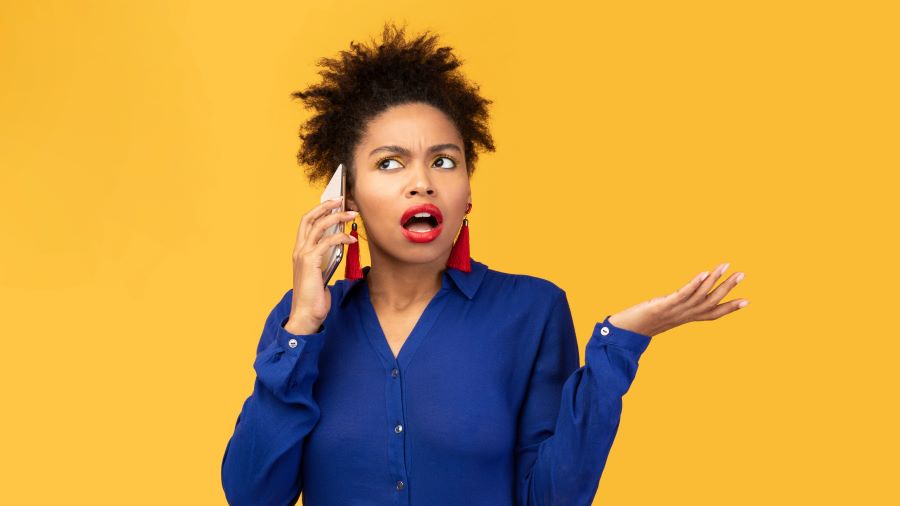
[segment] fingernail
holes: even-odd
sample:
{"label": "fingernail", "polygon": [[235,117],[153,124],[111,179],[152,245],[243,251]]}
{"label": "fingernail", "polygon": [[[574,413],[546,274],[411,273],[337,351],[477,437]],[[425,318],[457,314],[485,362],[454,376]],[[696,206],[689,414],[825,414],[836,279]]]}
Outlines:
{"label": "fingernail", "polygon": [[338,196],[331,199],[329,200],[334,201],[339,201],[343,199],[345,197],[341,196]]}
{"label": "fingernail", "polygon": [[743,300],[745,301],[741,301],[737,306],[738,308],[742,308],[749,304],[749,301]]}
{"label": "fingernail", "polygon": [[352,216],[357,216],[359,213],[356,211],[347,211],[348,214]]}
{"label": "fingernail", "polygon": [[728,268],[730,264],[729,263],[725,263],[721,268],[721,269],[720,273],[723,274]]}
{"label": "fingernail", "polygon": [[741,281],[744,277],[744,273],[739,273],[735,278],[735,283],[737,283]]}
{"label": "fingernail", "polygon": [[704,271],[706,272],[701,273],[700,280],[700,282],[704,281],[708,276],[709,275],[708,271]]}

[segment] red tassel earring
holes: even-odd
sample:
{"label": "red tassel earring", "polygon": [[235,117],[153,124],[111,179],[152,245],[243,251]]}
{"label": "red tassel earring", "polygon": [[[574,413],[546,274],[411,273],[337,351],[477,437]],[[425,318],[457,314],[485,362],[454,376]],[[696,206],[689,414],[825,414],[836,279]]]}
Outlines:
{"label": "red tassel earring", "polygon": [[345,279],[351,280],[356,279],[361,279],[363,275],[360,264],[359,247],[357,227],[355,220],[352,223],[352,228],[349,235],[358,239],[356,240],[358,241],[348,244],[347,255],[345,266]]}
{"label": "red tassel earring", "polygon": [[[446,266],[458,269],[465,272],[471,272],[468,222],[467,218],[464,218],[461,230],[456,241],[452,247],[450,255]],[[471,209],[472,205],[470,203],[467,208],[466,215]]]}

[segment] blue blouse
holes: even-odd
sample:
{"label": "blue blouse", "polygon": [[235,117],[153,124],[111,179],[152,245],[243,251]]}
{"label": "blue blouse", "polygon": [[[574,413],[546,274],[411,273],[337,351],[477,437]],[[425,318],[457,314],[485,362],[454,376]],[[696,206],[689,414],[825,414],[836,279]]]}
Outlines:
{"label": "blue blouse", "polygon": [[652,337],[613,326],[607,318],[596,324],[585,351],[585,366],[579,367],[578,344],[566,292],[548,280],[528,275],[499,272],[473,259],[471,273],[448,267],[442,275],[442,287],[429,303],[395,358],[379,323],[365,280],[339,280],[329,286],[333,306],[317,333],[296,336],[283,328],[289,317],[293,290],[289,290],[268,316],[256,351],[254,391],[244,402],[222,460],[221,477],[226,499],[233,505],[295,505],[302,490],[304,505],[591,505],[620,421],[622,399],[635,377],[639,359]]}

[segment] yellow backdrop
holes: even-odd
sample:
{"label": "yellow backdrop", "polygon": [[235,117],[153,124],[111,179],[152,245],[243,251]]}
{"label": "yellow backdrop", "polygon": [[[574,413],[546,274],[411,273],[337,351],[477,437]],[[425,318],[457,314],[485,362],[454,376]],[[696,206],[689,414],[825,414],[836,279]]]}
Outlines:
{"label": "yellow backdrop", "polygon": [[582,352],[595,322],[609,314],[679,287],[697,273],[726,261],[747,277],[728,298],[745,297],[751,305],[718,321],[688,324],[654,338],[625,402],[622,424],[594,502],[605,505],[884,504],[896,502],[898,343],[895,302],[898,144],[897,12],[886,2],[566,2],[529,6],[463,0],[451,3],[320,1],[245,4],[214,2],[20,1],[0,4],[0,194],[3,413],[0,440],[3,504],[225,504],[219,477],[222,454],[253,380],[252,360],[265,317],[291,283],[290,254],[300,216],[318,200],[295,161],[298,125],[310,114],[288,95],[317,80],[315,61],[377,34],[385,21],[407,22],[410,32],[431,28],[465,60],[464,70],[494,102],[492,124],[498,151],[483,157],[473,180],[474,209],[470,216],[473,256],[497,270],[546,277],[569,292]]}

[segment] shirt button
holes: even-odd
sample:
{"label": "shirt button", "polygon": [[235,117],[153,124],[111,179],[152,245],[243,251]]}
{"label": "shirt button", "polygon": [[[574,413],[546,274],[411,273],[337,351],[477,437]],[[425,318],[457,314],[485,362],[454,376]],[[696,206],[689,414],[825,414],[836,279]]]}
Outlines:
{"label": "shirt button", "polygon": [[290,348],[294,348],[298,345],[298,341],[295,339],[293,338],[289,340],[288,344]]}
{"label": "shirt button", "polygon": [[397,424],[394,429],[395,433],[399,433],[398,434],[402,432],[403,428],[402,424]]}
{"label": "shirt button", "polygon": [[398,480],[396,484],[396,490],[402,490],[405,486],[404,482],[402,480]]}
{"label": "shirt button", "polygon": [[603,326],[600,331],[601,335],[605,336],[609,334],[609,329],[607,326]]}
{"label": "shirt button", "polygon": [[392,377],[394,378],[398,377],[399,373],[398,369],[397,368],[393,368],[391,372]]}

